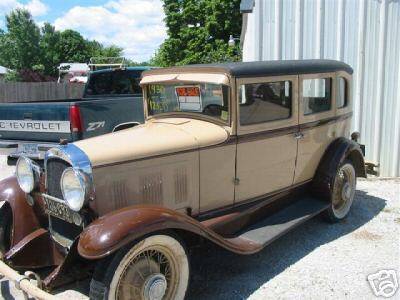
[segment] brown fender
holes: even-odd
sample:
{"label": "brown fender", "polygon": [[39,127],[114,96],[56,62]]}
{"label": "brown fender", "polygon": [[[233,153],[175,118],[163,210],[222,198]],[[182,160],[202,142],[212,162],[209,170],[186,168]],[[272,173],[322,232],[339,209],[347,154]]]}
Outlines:
{"label": "brown fender", "polygon": [[101,217],[86,228],[82,233],[79,240],[78,249],[79,254],[83,257],[90,260],[103,258],[113,253],[129,243],[139,239],[146,235],[164,230],[182,230],[205,238],[221,246],[226,249],[239,254],[251,254],[257,252],[262,249],[262,245],[239,238],[226,239],[217,234],[194,219],[184,214],[166,208],[154,206],[133,206],[116,211]]}
{"label": "brown fender", "polygon": [[5,260],[12,263],[13,267],[28,269],[34,268],[36,269],[60,265],[64,259],[63,255],[58,250],[48,231],[41,228],[29,234],[5,254]]}
{"label": "brown fender", "polygon": [[[8,204],[12,211],[13,222],[12,231],[11,247],[17,244],[27,236],[41,227],[38,218],[33,209],[27,202],[27,195],[21,190],[17,181],[16,177],[10,177],[1,181],[0,182],[0,201],[4,201]],[[0,213],[1,216],[1,210]]]}
{"label": "brown fender", "polygon": [[321,160],[313,180],[313,190],[317,195],[330,201],[331,191],[338,167],[347,159],[353,162],[357,177],[367,178],[363,154],[359,144],[351,140],[341,137],[331,143],[325,152]]}

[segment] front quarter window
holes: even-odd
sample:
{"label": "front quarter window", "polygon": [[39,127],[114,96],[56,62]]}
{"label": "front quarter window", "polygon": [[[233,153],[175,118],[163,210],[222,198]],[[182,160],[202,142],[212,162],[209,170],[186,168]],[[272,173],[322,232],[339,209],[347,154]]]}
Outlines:
{"label": "front quarter window", "polygon": [[147,99],[149,116],[154,116],[169,113],[192,113],[216,118],[224,122],[229,121],[229,116],[228,93],[229,87],[225,85],[221,85],[208,83],[179,83],[175,84],[152,84],[147,87]]}

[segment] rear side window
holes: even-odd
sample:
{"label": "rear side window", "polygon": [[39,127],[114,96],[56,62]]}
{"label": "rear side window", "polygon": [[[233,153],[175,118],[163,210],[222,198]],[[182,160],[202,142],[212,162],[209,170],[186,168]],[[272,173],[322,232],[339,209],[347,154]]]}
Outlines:
{"label": "rear side window", "polygon": [[141,71],[120,71],[116,70],[118,71],[114,71],[99,73],[94,73],[90,75],[89,81],[84,95],[88,97],[93,96],[99,96],[122,95],[142,94],[140,83]]}
{"label": "rear side window", "polygon": [[348,86],[346,78],[340,77],[338,79],[338,91],[337,104],[337,108],[342,108],[347,107],[348,103]]}
{"label": "rear side window", "polygon": [[240,114],[240,125],[249,125],[273,121],[291,118],[292,106],[292,85],[290,81],[281,81],[279,82],[258,83],[242,85],[241,84],[239,92]]}
{"label": "rear side window", "polygon": [[307,79],[303,80],[303,95],[304,115],[309,115],[322,112],[329,111],[331,108],[331,86],[332,82],[330,78],[325,78],[321,79]]}

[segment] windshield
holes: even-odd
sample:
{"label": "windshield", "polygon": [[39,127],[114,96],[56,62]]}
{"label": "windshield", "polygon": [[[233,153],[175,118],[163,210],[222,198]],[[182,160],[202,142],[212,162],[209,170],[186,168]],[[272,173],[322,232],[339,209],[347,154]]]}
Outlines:
{"label": "windshield", "polygon": [[89,80],[85,93],[85,97],[98,96],[121,95],[125,95],[140,94],[142,93],[141,89],[140,84],[141,71],[131,71],[117,70],[115,71],[103,72],[91,74]]}
{"label": "windshield", "polygon": [[187,112],[210,116],[226,122],[229,120],[228,93],[229,87],[225,85],[221,85],[206,83],[182,83],[178,84],[153,84],[148,86],[148,108],[149,116],[152,116],[164,113]]}

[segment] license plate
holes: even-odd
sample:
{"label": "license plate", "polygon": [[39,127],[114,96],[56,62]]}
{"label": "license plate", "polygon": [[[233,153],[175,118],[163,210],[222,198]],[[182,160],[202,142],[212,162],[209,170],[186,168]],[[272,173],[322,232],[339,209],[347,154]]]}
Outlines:
{"label": "license plate", "polygon": [[38,145],[36,144],[22,144],[22,148],[21,151],[25,154],[31,155],[39,153],[38,152]]}
{"label": "license plate", "polygon": [[55,217],[59,218],[68,222],[73,223],[73,220],[71,211],[67,205],[56,201],[46,197],[44,197],[45,207],[46,213],[47,213]]}

